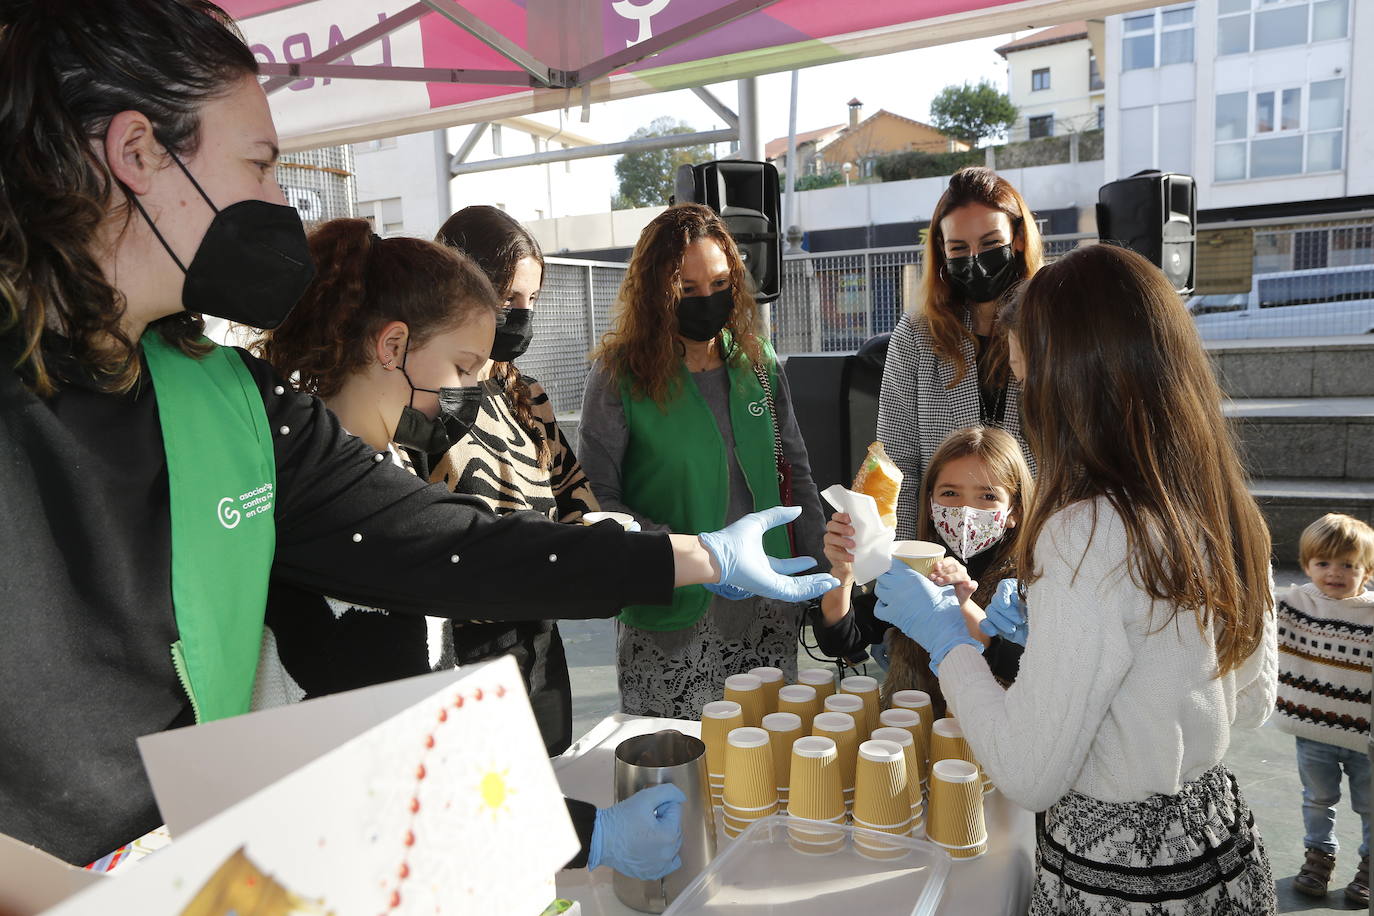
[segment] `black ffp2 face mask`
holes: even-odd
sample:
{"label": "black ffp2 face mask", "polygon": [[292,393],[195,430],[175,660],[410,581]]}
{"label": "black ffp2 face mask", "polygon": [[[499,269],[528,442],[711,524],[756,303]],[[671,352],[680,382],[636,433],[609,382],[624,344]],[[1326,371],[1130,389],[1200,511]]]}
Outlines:
{"label": "black ffp2 face mask", "polygon": [[509,362],[518,358],[526,352],[532,340],[534,330],[532,318],[532,309],[528,308],[503,308],[504,321],[496,330],[489,358],[496,362]]}
{"label": "black ffp2 face mask", "polygon": [[1010,243],[1002,246],[984,251],[975,256],[967,256],[947,259],[947,276],[952,287],[969,302],[980,303],[995,301],[1015,282],[1020,273],[1018,266],[1019,260]]}
{"label": "black ffp2 face mask", "polygon": [[728,287],[706,296],[685,297],[679,300],[677,308],[678,330],[681,335],[691,340],[702,342],[714,339],[728,323],[734,308],[733,288]]}
{"label": "black ffp2 face mask", "polygon": [[315,271],[299,212],[293,207],[256,200],[240,201],[222,209],[218,208],[174,152],[170,156],[215,214],[188,268],[182,263],[163,237],[135,193],[127,192],[161,244],[185,276],[181,302],[187,311],[217,317],[256,328],[271,329],[280,326],[314,277]]}
{"label": "black ffp2 face mask", "polygon": [[409,341],[407,337],[399,369],[411,390],[410,401],[402,410],[395,430],[392,435],[392,441],[401,446],[429,455],[441,454],[449,448],[451,442],[441,415],[431,418],[413,406],[414,395],[418,390],[440,396],[443,389],[429,389],[415,386],[411,380],[406,369]]}

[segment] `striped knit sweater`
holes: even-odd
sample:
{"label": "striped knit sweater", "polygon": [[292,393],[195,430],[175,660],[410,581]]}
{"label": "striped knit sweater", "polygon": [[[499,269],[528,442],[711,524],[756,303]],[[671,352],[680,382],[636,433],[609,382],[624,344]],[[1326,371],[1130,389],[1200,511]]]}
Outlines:
{"label": "striped knit sweater", "polygon": [[1278,590],[1279,684],[1276,706],[1279,727],[1295,736],[1365,752],[1370,735],[1371,671],[1374,660],[1371,637],[1374,632],[1374,592],[1367,591],[1355,597],[1341,600],[1325,597],[1311,582]]}

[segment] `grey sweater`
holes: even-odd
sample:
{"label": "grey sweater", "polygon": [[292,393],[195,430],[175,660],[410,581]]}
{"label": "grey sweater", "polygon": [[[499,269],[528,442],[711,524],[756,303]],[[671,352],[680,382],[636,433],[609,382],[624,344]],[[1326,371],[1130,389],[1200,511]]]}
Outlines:
{"label": "grey sweater", "polygon": [[[668,526],[648,517],[623,502],[621,477],[623,457],[629,437],[619,387],[599,365],[593,366],[585,389],[579,433],[578,455],[602,510],[630,513],[645,531],[669,531]],[[784,453],[792,468],[793,503],[804,508],[794,527],[797,553],[812,556],[824,567],[823,542],[825,519],[810,471],[806,449],[794,416],[785,375],[779,371],[774,392]],[[691,375],[711,410],[725,444],[730,473],[730,490],[727,503],[727,525],[753,510],[751,495],[734,450],[735,445],[728,399],[729,379],[727,370],[723,367]]]}

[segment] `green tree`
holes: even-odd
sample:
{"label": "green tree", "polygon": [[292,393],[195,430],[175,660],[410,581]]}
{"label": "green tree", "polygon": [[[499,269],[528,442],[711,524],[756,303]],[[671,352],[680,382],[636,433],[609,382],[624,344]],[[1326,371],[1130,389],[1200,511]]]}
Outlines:
{"label": "green tree", "polygon": [[[668,197],[673,194],[675,173],[679,165],[700,163],[711,160],[712,150],[709,144],[623,154],[614,167],[619,183],[619,189],[612,202],[613,209],[667,205]],[[694,128],[672,117],[658,117],[646,127],[639,128],[630,136],[629,140],[695,133]]]}
{"label": "green tree", "polygon": [[1003,134],[1017,120],[1018,110],[1006,94],[1002,93],[986,78],[975,85],[966,82],[961,86],[946,86],[930,103],[931,124],[942,132],[966,141],[972,146],[976,146],[979,140]]}

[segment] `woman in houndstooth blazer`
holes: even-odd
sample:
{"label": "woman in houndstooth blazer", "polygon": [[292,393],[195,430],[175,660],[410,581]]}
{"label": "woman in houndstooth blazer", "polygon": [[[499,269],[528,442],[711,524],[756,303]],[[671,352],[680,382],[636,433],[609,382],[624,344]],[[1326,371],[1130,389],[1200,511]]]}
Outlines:
{"label": "woman in houndstooth blazer", "polygon": [[1020,427],[1020,386],[1010,373],[1006,338],[996,326],[996,312],[1005,293],[1038,270],[1042,262],[1041,239],[1030,209],[1013,186],[990,169],[975,167],[957,171],[938,203],[930,221],[920,302],[897,323],[889,343],[880,396],[877,436],[904,475],[897,508],[897,537],[915,539],[921,476],[933,453],[951,432],[969,426],[999,426],[1013,435],[1035,469]]}

